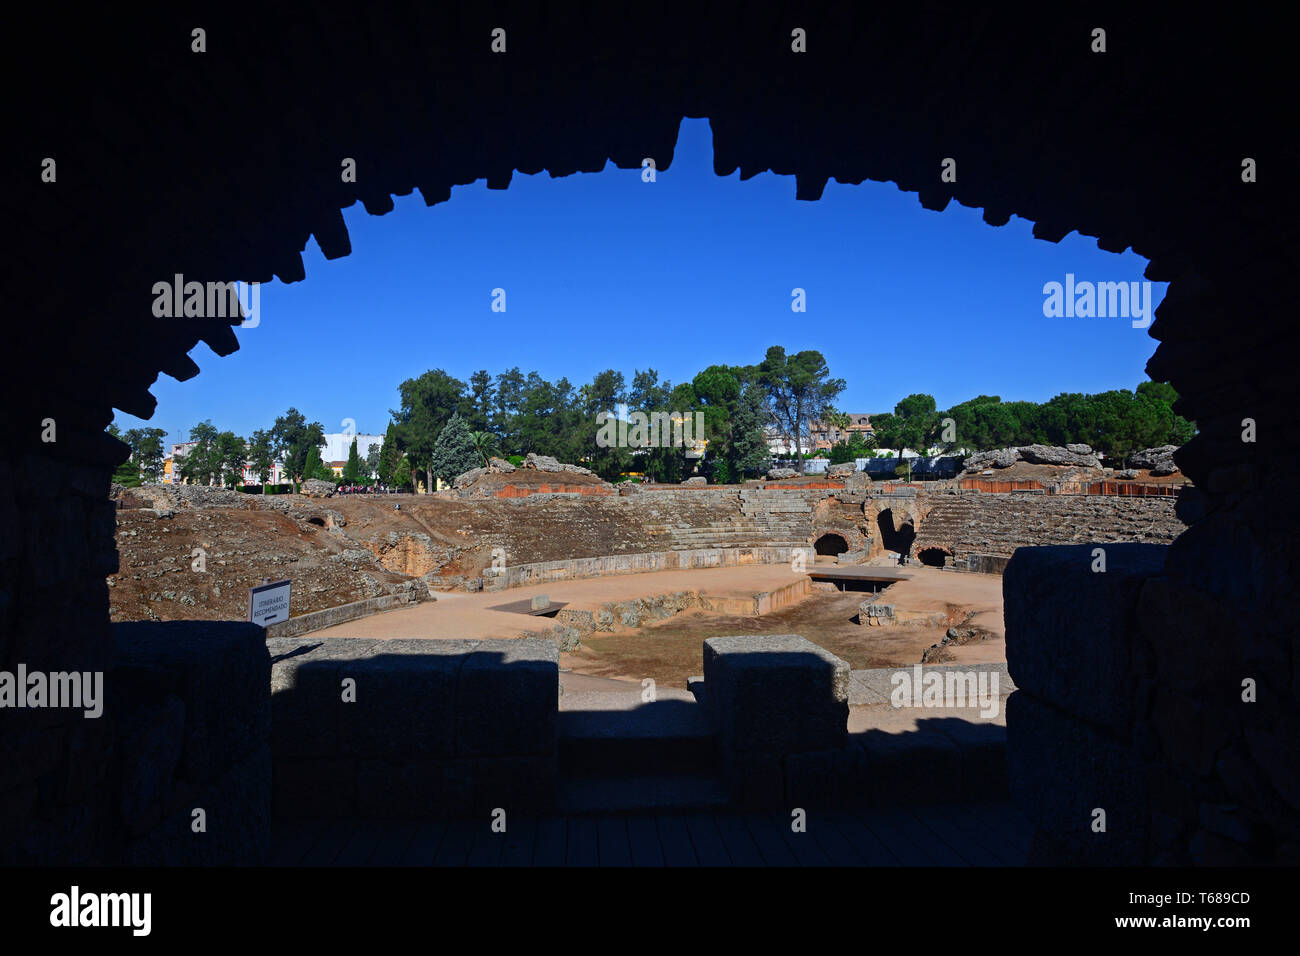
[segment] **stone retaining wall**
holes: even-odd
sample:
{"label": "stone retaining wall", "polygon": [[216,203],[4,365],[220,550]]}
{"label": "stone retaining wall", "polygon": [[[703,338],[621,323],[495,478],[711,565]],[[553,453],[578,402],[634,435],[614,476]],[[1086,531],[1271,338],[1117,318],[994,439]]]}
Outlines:
{"label": "stone retaining wall", "polygon": [[[420,596],[411,592],[379,596],[293,617],[285,621],[265,627],[267,638],[286,638],[295,637],[330,626],[356,620],[366,616],[419,602]],[[431,596],[429,600],[437,600]]]}
{"label": "stone retaining wall", "polygon": [[700,568],[790,563],[796,553],[802,551],[810,564],[813,560],[812,549],[795,545],[784,546],[666,551],[572,559],[510,566],[491,576],[485,574],[484,582],[486,590],[501,590],[533,584],[611,575]]}

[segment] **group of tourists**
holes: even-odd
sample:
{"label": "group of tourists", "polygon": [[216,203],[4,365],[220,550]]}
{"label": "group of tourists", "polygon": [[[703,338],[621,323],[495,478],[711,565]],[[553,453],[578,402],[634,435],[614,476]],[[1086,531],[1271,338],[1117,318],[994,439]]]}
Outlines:
{"label": "group of tourists", "polygon": [[372,485],[349,484],[339,485],[335,492],[343,495],[354,494],[398,494],[398,488],[382,483],[377,483]]}

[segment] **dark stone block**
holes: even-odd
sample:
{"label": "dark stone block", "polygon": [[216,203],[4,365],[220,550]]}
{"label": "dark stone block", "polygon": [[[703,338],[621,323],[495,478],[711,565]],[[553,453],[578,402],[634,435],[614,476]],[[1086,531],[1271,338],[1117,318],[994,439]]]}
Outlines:
{"label": "dark stone block", "polygon": [[116,667],[108,679],[114,687],[108,697],[127,701],[136,694],[161,699],[173,693],[185,703],[185,739],[178,774],[198,783],[217,779],[261,743],[269,743],[271,730],[270,663],[262,627],[242,622],[182,621],[117,624],[113,627],[117,651]]}
{"label": "dark stone block", "polygon": [[1230,719],[1222,712],[1206,706],[1196,697],[1157,685],[1152,692],[1148,720],[1164,758],[1188,769],[1197,776],[1205,776],[1212,770],[1220,752],[1230,738],[1232,727]]}
{"label": "dark stone block", "polygon": [[[1011,695],[1007,704],[1007,760],[1012,796],[1024,814],[1060,851],[1060,864],[1141,865],[1148,859],[1149,800],[1142,767],[1135,753],[1102,730],[1042,702],[1021,688]],[[1094,810],[1104,809],[1106,832],[1093,832]]]}
{"label": "dark stone block", "polygon": [[832,749],[844,745],[847,735],[849,664],[798,635],[765,635],[761,636],[710,638],[704,642],[704,678],[718,719],[720,740],[724,751],[755,753],[780,757],[788,753]]}
{"label": "dark stone block", "polygon": [[[210,865],[217,866],[247,866],[264,864],[269,857],[271,845],[271,755],[269,742],[264,742],[205,788],[193,805],[178,808],[158,826],[129,845],[126,851],[127,865],[164,866]],[[195,809],[204,810],[204,831],[195,833]]]}
{"label": "dark stone block", "polygon": [[356,680],[356,702],[344,704],[340,716],[340,740],[343,753],[363,757],[449,757],[455,753],[456,726],[455,721],[456,686],[460,669],[477,642],[411,639],[381,642],[369,655],[341,668],[337,676]]}
{"label": "dark stone block", "polygon": [[522,757],[478,758],[468,763],[473,780],[473,812],[491,813],[496,808],[506,809],[507,813],[535,813],[548,811],[554,807],[557,766],[554,756],[526,756]]}
{"label": "dark stone block", "polygon": [[414,818],[443,816],[468,813],[473,806],[474,784],[472,763],[438,759],[419,758],[400,760],[362,759],[358,767],[358,814],[365,818]]}
{"label": "dark stone block", "polygon": [[[1230,607],[1167,577],[1157,577],[1145,582],[1138,601],[1139,632],[1152,654],[1152,672],[1157,680],[1173,689],[1199,694],[1225,685],[1224,675],[1242,671],[1244,665],[1241,649],[1244,637],[1238,625],[1240,620]],[[1226,686],[1239,688],[1239,682],[1229,681]]]}
{"label": "dark stone block", "polygon": [[854,738],[854,746],[863,752],[870,803],[879,806],[917,805],[956,802],[962,790],[962,764],[958,749],[952,741],[941,734],[922,732],[892,734],[881,731],[871,731]]}
{"label": "dark stone block", "polygon": [[[1016,686],[1053,705],[1125,736],[1130,732],[1138,673],[1133,652],[1138,594],[1146,580],[1161,574],[1167,548],[1157,545],[1111,543],[1017,549],[1003,575],[1003,586],[1008,666]],[[1104,548],[1106,572],[1092,572],[1094,548]]]}
{"label": "dark stone block", "polygon": [[342,671],[352,672],[357,662],[367,657],[378,641],[361,639],[276,638],[266,641],[271,658],[272,744],[275,757],[337,756],[341,751],[340,724],[352,704],[343,702]]}
{"label": "dark stone block", "polygon": [[730,751],[723,754],[724,773],[733,803],[740,807],[759,808],[784,808],[786,797],[785,773],[780,755],[757,752],[742,752]]}
{"label": "dark stone block", "polygon": [[456,697],[457,754],[464,756],[493,755],[542,755],[555,753],[559,689],[558,650],[552,641],[538,639],[480,641],[475,651],[468,655],[459,673]]}
{"label": "dark stone block", "polygon": [[[5,735],[0,736],[0,750],[5,756],[0,762],[0,792],[17,788],[25,784],[34,782],[58,766],[63,757],[64,743],[71,729],[67,720],[63,726],[39,726],[32,720],[22,720],[29,714],[35,715],[42,712],[33,711],[5,713],[7,726]],[[52,715],[45,711],[47,719]]]}
{"label": "dark stone block", "polygon": [[921,729],[942,735],[952,741],[956,747],[960,766],[960,799],[975,802],[1006,799],[1008,795],[1006,748],[1006,727],[1001,724],[945,718],[937,720],[924,720]]}
{"label": "dark stone block", "polygon": [[807,808],[847,808],[865,806],[871,802],[869,772],[864,753],[859,747],[851,746],[832,750],[790,754],[784,760],[785,798],[783,806]]}
{"label": "dark stone block", "polygon": [[185,726],[185,708],[178,696],[170,695],[159,705],[142,707],[124,724],[118,747],[121,763],[120,811],[124,824],[132,834],[142,834],[159,823],[172,790],[183,747]]}
{"label": "dark stone block", "polygon": [[28,843],[33,829],[38,795],[36,784],[26,783],[14,788],[0,791],[0,865],[8,866],[41,862],[41,856]]}
{"label": "dark stone block", "polygon": [[272,774],[273,800],[274,818],[287,820],[344,818],[356,816],[358,808],[357,785],[358,760],[343,757],[321,758],[294,758],[275,755]]}
{"label": "dark stone block", "polygon": [[71,804],[88,799],[103,789],[104,779],[115,751],[115,729],[113,720],[105,716],[92,719],[83,718],[74,719],[70,726],[67,755],[58,777],[58,803]]}

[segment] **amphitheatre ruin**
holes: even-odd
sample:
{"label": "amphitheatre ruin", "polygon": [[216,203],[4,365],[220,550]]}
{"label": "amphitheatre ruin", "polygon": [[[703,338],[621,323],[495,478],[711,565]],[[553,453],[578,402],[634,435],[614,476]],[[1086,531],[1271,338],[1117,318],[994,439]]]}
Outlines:
{"label": "amphitheatre ruin", "polygon": [[[228,620],[244,614],[249,588],[272,578],[291,582],[290,619],[265,627],[272,664],[272,713],[301,711],[288,725],[316,728],[304,739],[280,731],[273,797],[277,813],[314,818],[383,817],[473,811],[491,779],[483,761],[447,759],[400,785],[367,779],[364,749],[321,753],[316,735],[330,719],[328,701],[294,702],[315,667],[424,654],[500,654],[516,664],[558,669],[558,677],[474,705],[525,711],[528,725],[555,723],[547,754],[513,755],[527,799],[563,812],[596,813],[705,809],[786,800],[842,802],[845,791],[881,806],[933,803],[936,793],[972,801],[1005,799],[1005,697],[1015,689],[1007,671],[1001,574],[1018,547],[1118,542],[1169,543],[1180,531],[1173,503],[1185,479],[1167,459],[1119,478],[1085,447],[1028,447],[972,457],[959,477],[924,482],[874,481],[851,463],[811,476],[783,467],[741,485],[607,483],[583,467],[531,454],[520,468],[498,458],[432,495],[336,495],[328,482],[308,482],[302,494],[266,496],[197,485],[114,487],[121,569],[109,579],[114,620]],[[841,738],[823,732],[785,742],[792,754],[764,753],[771,767],[740,769],[710,682],[707,648],[740,634],[795,645],[838,676],[798,706],[845,710]],[[993,694],[925,710],[900,710],[891,697],[912,666],[993,682]],[[843,770],[833,788],[790,759],[808,749],[891,766],[890,783]],[[449,796],[433,782],[455,766],[468,776],[464,788]],[[417,697],[418,673],[399,668],[386,678]],[[201,549],[207,567],[194,574],[185,547]],[[341,780],[338,760],[347,753],[359,762]],[[994,861],[1016,856],[1005,844],[990,852]]]}
{"label": "amphitheatre ruin", "polygon": [[[960,478],[924,482],[876,481],[849,466],[832,466],[831,474],[800,476],[785,468],[780,477],[723,486],[608,483],[584,468],[534,455],[519,469],[500,459],[435,495],[336,495],[326,486],[309,494],[262,496],[197,485],[157,485],[115,490],[121,570],[109,579],[114,620],[232,619],[244,615],[248,589],[267,579],[288,579],[293,586],[292,620],[271,626],[276,635],[414,637],[440,633],[464,638],[550,636],[579,671],[616,667],[583,657],[600,646],[599,634],[636,630],[668,616],[660,605],[639,614],[629,605],[679,594],[673,614],[754,616],[860,639],[853,593],[885,587],[916,607],[899,607],[899,614],[943,611],[942,625],[927,620],[909,628],[915,643],[982,613],[1001,641],[1000,571],[1019,546],[1115,541],[1166,543],[1179,534],[1173,505],[1183,476],[1142,471],[1120,481],[1092,455],[1042,447],[1047,456],[987,470],[981,457]],[[850,582],[849,588],[818,575],[823,567],[895,567],[900,553],[912,558],[902,577],[915,583]],[[910,645],[894,655],[869,650],[859,666],[908,665],[921,658]],[[964,601],[943,599],[951,575],[935,577],[939,569],[970,571]],[[175,542],[193,543],[205,553],[206,574],[196,576]],[[542,594],[557,606],[542,618],[518,604]],[[627,580],[582,585],[570,582],[609,577]],[[509,588],[511,601],[491,596]],[[872,634],[873,648],[887,636]]]}
{"label": "amphitheatre ruin", "polygon": [[[207,9],[201,29],[183,9],[96,8],[69,25],[32,6],[13,15],[14,172],[6,205],[19,237],[3,391],[8,440],[0,448],[0,673],[103,674],[103,720],[69,709],[4,707],[0,715],[0,865],[612,864],[1265,866],[1300,862],[1300,641],[1293,620],[1299,575],[1291,278],[1297,273],[1296,190],[1289,184],[1291,33],[1269,10],[1229,18],[1180,8],[1066,12],[987,9],[941,1],[923,5],[832,5],[795,14],[785,4],[719,9],[670,2],[633,21],[611,7],[369,5],[351,12]],[[1076,230],[1107,253],[1133,252],[1168,290],[1150,326],[1149,378],[1177,390],[1176,412],[1196,425],[1167,467],[1108,473],[1084,447],[1007,449],[968,461],[958,478],[921,482],[775,473],[738,485],[609,485],[569,462],[492,468],[427,496],[257,496],[193,486],[113,487],[128,449],[108,432],[115,410],[150,420],[160,374],[184,382],[239,350],[238,318],[158,317],[147,293],[161,277],[300,283],[310,241],[331,261],[353,252],[343,208],[384,216],[407,194],[434,207],[467,182],[500,191],[521,175],[669,169],[682,117],[709,117],[717,176],[789,175],[798,202],[819,202],[828,184],[893,183],[927,210],[972,207],[992,229],[1023,218],[1037,241],[1057,243]],[[863,333],[863,360],[923,364],[929,329],[891,322]],[[291,617],[266,628],[249,621],[249,589],[267,580],[291,582]],[[508,22],[509,54],[492,51],[499,18]],[[358,158],[359,179],[340,180],[339,157]]]}

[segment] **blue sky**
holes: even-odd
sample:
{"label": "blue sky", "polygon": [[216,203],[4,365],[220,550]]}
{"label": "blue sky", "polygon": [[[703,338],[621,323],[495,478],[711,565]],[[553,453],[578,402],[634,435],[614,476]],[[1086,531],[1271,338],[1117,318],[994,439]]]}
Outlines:
{"label": "blue sky", "polygon": [[[220,359],[200,343],[191,354],[203,371],[185,384],[162,375],[151,389],[159,404],[150,422],[179,442],[200,419],[247,436],[293,406],[330,432],[351,417],[360,432],[383,432],[402,380],[439,367],[463,380],[480,367],[494,374],[514,366],[580,386],[606,367],[625,373],[651,367],[676,384],[712,363],[748,364],[760,361],[769,345],[820,350],[848,387],[838,405],[843,411],[885,412],[909,392],[931,392],[941,408],[982,393],[1041,402],[1061,392],[1135,388],[1156,342],[1125,318],[1045,318],[1043,286],[1073,273],[1078,281],[1141,281],[1146,259],[1100,251],[1094,240],[1072,233],[1057,245],[1032,239],[1030,222],[1017,218],[996,229],[956,202],[937,214],[891,183],[828,184],[820,202],[796,202],[794,176],[716,177],[712,170],[712,135],[707,119],[684,119],[671,167],[646,184],[637,169],[558,177],[515,175],[507,191],[488,191],[484,181],[453,189],[450,201],[429,208],[415,191],[382,218],[367,215],[359,202],[343,210],[353,246],[350,256],[327,262],[313,240],[305,250],[306,281],[263,285],[259,326],[238,331],[240,351]],[[791,292],[806,289],[807,312],[791,312]],[[506,313],[491,312],[492,289],[506,290]],[[118,412],[120,428],[143,423]],[[1168,286],[1152,285],[1157,305]]]}

